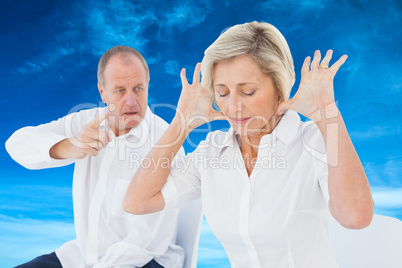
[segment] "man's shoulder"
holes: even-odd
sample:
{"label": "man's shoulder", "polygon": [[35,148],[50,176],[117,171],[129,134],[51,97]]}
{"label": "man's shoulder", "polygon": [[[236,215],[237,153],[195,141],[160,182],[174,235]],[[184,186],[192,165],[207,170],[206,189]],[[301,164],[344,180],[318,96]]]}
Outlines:
{"label": "man's shoulder", "polygon": [[151,117],[150,124],[155,130],[164,132],[168,127],[169,125],[166,121],[159,116],[151,112]]}

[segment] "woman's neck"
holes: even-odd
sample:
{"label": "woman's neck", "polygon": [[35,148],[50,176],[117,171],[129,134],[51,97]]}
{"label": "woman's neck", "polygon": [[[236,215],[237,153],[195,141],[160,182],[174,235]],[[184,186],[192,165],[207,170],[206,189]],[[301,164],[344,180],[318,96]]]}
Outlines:
{"label": "woman's neck", "polygon": [[260,132],[253,132],[252,134],[244,135],[240,135],[240,143],[239,141],[240,148],[242,153],[245,152],[251,153],[256,155],[258,153],[258,149],[260,144],[260,141],[262,137],[268,134],[271,134],[276,127],[279,123],[283,116],[283,115],[278,116],[275,114],[276,115],[272,116],[270,121],[262,128]]}

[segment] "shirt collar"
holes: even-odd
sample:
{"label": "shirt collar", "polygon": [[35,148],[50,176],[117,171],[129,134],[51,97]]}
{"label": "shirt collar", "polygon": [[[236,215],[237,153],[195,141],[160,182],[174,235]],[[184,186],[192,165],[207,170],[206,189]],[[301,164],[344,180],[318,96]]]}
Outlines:
{"label": "shirt collar", "polygon": [[[136,126],[130,129],[130,131],[124,135],[126,138],[131,137],[131,136],[137,138],[138,140],[147,139],[149,135],[148,134],[150,130],[150,126],[151,118],[153,114],[149,107],[147,106],[146,112],[144,117],[142,121]],[[101,130],[109,129],[109,121],[110,120],[106,119],[101,124],[99,128]],[[116,137],[113,131],[109,131],[109,134],[111,138],[115,138]],[[106,112],[107,107],[105,107],[103,111],[100,112]]]}
{"label": "shirt collar", "polygon": [[[281,120],[271,134],[267,134],[262,137],[260,144],[264,144],[271,140],[280,140],[285,146],[289,145],[294,138],[298,130],[300,123],[300,117],[296,111],[290,110],[286,110]],[[237,138],[237,134],[232,127],[227,131],[222,143],[219,147],[220,150],[226,147],[230,147],[234,146],[235,139]]]}

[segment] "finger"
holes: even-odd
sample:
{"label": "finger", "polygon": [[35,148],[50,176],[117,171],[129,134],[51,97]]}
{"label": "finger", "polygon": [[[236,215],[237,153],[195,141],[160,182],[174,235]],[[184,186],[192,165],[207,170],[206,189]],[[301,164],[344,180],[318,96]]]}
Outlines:
{"label": "finger", "polygon": [[112,138],[111,138],[113,134],[112,135],[113,131],[109,128],[106,132],[106,135],[109,143],[110,142],[112,141]]}
{"label": "finger", "polygon": [[209,119],[210,121],[221,120],[228,120],[228,116],[227,118],[223,113],[212,109],[212,110],[209,115]]}
{"label": "finger", "polygon": [[95,156],[97,155],[98,151],[98,150],[91,148],[87,149],[85,149],[84,152],[86,155]]}
{"label": "finger", "polygon": [[100,141],[100,131],[91,129],[89,129],[89,130],[85,132],[85,136],[83,135],[82,143],[83,142],[85,142],[89,144],[95,141]]}
{"label": "finger", "polygon": [[343,55],[338,61],[333,64],[329,70],[335,75],[339,69],[345,62],[348,57],[347,55]]}
{"label": "finger", "polygon": [[198,84],[200,81],[200,75],[201,67],[201,63],[197,63],[194,71],[193,78],[193,85],[196,84]]}
{"label": "finger", "polygon": [[319,50],[316,50],[314,54],[314,56],[313,60],[311,64],[311,70],[316,69],[319,67],[319,63],[321,59],[321,54]]}
{"label": "finger", "polygon": [[106,131],[99,131],[98,134],[98,141],[102,143],[102,147],[105,148],[108,143],[109,142]]}
{"label": "finger", "polygon": [[333,51],[334,50],[328,50],[323,60],[322,60],[320,65],[329,66],[329,63],[332,57]]}
{"label": "finger", "polygon": [[309,55],[304,61],[301,71],[301,75],[303,75],[309,71],[311,57]]}
{"label": "finger", "polygon": [[292,109],[293,105],[293,99],[289,99],[291,100],[283,101],[283,102],[279,104],[277,111],[278,116],[279,115],[281,115],[287,110]]}
{"label": "finger", "polygon": [[183,67],[180,73],[180,76],[183,87],[184,86],[190,85],[189,84],[186,77],[186,69],[184,68]]}
{"label": "finger", "polygon": [[87,144],[89,147],[89,149],[94,149],[98,151],[102,148],[102,144],[101,142],[97,140]]}
{"label": "finger", "polygon": [[99,127],[106,118],[109,117],[109,111],[106,111],[106,112],[98,114],[90,123],[90,126],[94,129],[98,129]]}

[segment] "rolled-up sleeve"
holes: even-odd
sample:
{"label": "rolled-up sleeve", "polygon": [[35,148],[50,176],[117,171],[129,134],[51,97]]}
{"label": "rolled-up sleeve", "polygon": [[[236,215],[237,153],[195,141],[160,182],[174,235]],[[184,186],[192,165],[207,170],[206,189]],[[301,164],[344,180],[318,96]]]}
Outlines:
{"label": "rolled-up sleeve", "polygon": [[25,127],[18,130],[7,140],[5,146],[7,151],[14,160],[23,166],[29,169],[38,169],[64,166],[73,163],[75,159],[54,159],[50,157],[49,150],[56,144],[64,139],[74,137],[81,131],[84,124],[86,123],[97,114],[98,109],[91,109],[71,114],[49,123],[33,127],[34,126]]}

